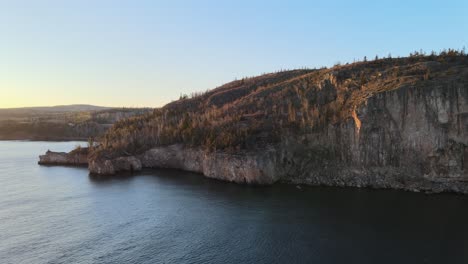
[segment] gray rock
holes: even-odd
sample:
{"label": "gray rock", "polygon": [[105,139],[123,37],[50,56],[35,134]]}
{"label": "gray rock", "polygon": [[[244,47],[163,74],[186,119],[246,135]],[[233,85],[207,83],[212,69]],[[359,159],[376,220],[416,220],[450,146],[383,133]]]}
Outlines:
{"label": "gray rock", "polygon": [[88,165],[88,160],[87,149],[86,151],[76,152],[64,153],[66,152],[59,152],[47,151],[45,155],[40,155],[39,157],[39,161],[38,163],[42,165],[65,165],[80,166],[84,166]]}

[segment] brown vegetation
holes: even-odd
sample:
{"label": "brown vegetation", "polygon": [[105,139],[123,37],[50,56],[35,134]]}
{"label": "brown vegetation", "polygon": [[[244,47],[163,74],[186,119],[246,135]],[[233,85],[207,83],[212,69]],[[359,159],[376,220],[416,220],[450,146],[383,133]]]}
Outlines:
{"label": "brown vegetation", "polygon": [[190,146],[202,147],[211,150],[237,151],[262,148],[280,141],[284,136],[324,130],[329,126],[351,118],[356,119],[354,111],[368,98],[376,94],[408,86],[420,86],[427,82],[433,82],[448,75],[467,75],[468,58],[464,52],[449,49],[438,54],[426,55],[422,52],[416,52],[405,58],[383,58],[370,61],[365,58],[363,62],[336,66],[329,69],[283,71],[235,81],[209,91],[189,97],[182,95],[179,100],[171,103],[148,114],[118,121],[101,139],[101,146],[95,151],[95,155],[117,156],[140,153],[152,147],[180,143]]}

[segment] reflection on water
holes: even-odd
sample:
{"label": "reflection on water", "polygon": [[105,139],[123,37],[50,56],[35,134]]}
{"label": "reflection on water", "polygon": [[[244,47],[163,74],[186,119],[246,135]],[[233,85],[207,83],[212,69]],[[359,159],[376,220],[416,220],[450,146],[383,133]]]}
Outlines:
{"label": "reflection on water", "polygon": [[242,263],[468,263],[467,197],[453,194],[433,195],[395,191],[307,187],[299,188],[287,185],[276,185],[269,187],[242,186],[208,179],[196,174],[172,170],[158,170],[144,171],[137,175],[121,175],[117,177],[103,177],[89,176],[85,168],[37,166],[37,155],[48,150],[67,151],[75,146],[76,142],[49,143],[45,142],[0,142],[0,255],[3,263]]}

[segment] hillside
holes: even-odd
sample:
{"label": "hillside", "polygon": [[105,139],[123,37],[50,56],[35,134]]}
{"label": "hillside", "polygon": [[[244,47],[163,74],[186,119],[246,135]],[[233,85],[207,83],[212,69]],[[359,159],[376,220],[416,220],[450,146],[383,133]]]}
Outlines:
{"label": "hillside", "polygon": [[35,107],[31,107],[9,108],[0,108],[0,120],[15,118],[28,117],[39,115],[55,113],[63,113],[82,112],[99,111],[104,110],[111,109],[111,107],[106,107],[90,105],[78,104],[72,105],[49,106]]}
{"label": "hillside", "polygon": [[327,69],[283,71],[235,81],[191,98],[184,97],[148,114],[119,121],[102,137],[100,146],[92,152],[89,167],[93,174],[111,174],[123,170],[138,170],[144,167],[176,168],[202,173],[206,176],[229,181],[266,184],[278,181],[318,185],[349,186],[365,186],[414,190],[468,192],[468,92],[468,57],[462,53],[450,51],[439,55],[424,56],[417,54],[410,57],[394,59],[389,58],[337,66]]}
{"label": "hillside", "polygon": [[337,66],[330,69],[310,70],[297,70],[274,73],[232,82],[190,99],[184,99],[173,102],[145,116],[124,120],[116,124],[103,139],[103,151],[108,149],[114,152],[120,150],[136,154],[154,146],[168,145],[176,143],[181,143],[192,146],[200,146],[213,150],[235,150],[261,148],[281,140],[281,136],[292,134],[304,134],[320,132],[332,125],[338,125],[342,122],[353,120],[359,123],[356,111],[366,103],[368,99],[392,90],[413,90],[419,92],[430,91],[424,87],[441,86],[449,86],[454,83],[465,84],[467,76],[467,56],[417,56],[408,58],[388,59]]}

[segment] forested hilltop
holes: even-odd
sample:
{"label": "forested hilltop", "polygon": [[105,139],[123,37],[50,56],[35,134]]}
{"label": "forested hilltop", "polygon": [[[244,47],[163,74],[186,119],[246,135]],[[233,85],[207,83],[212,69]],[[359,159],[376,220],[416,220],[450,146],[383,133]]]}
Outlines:
{"label": "forested hilltop", "polygon": [[153,147],[180,143],[192,147],[200,147],[209,151],[219,150],[233,152],[259,149],[279,142],[293,135],[304,135],[325,132],[331,126],[338,126],[347,120],[353,120],[359,131],[361,123],[357,110],[371,97],[393,90],[403,90],[413,88],[418,92],[430,91],[424,87],[451,85],[462,82],[466,84],[468,71],[468,59],[464,51],[448,50],[437,54],[426,55],[422,52],[416,52],[405,58],[376,58],[370,61],[366,58],[362,61],[344,65],[336,65],[329,69],[308,69],[284,71],[234,81],[209,91],[195,95],[190,98],[184,95],[178,100],[143,116],[134,117],[117,122],[102,138],[102,144],[95,154],[105,153],[107,157],[141,153]]}
{"label": "forested hilltop", "polygon": [[65,106],[16,108],[4,109],[0,109],[0,140],[85,140],[102,136],[114,123],[122,119],[151,112],[150,108],[115,108],[86,105],[67,105]]}

